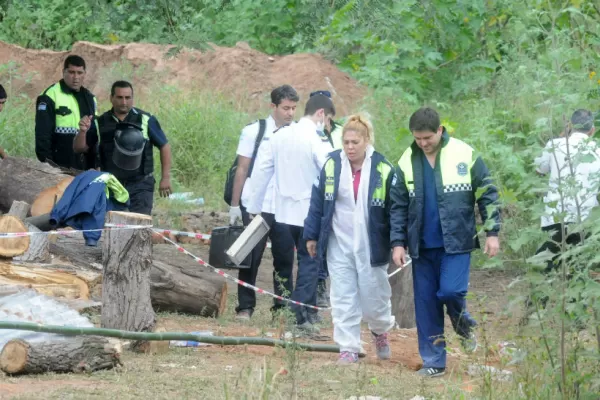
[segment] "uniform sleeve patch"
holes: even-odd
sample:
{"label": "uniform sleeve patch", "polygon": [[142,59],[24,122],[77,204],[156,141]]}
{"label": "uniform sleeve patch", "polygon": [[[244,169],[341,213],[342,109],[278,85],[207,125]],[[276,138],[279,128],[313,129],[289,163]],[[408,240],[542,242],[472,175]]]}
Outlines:
{"label": "uniform sleeve patch", "polygon": [[47,104],[43,102],[40,102],[38,105],[37,110],[42,111],[46,111],[47,109]]}

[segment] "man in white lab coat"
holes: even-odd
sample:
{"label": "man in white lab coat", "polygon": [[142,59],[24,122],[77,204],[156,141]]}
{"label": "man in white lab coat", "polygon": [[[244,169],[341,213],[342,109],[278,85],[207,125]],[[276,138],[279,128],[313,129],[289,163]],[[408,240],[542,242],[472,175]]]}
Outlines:
{"label": "man in white lab coat", "polygon": [[[262,154],[254,168],[252,179],[252,192],[247,209],[250,214],[259,214],[271,178],[274,177],[275,220],[287,226],[295,241],[298,260],[297,280],[292,299],[310,305],[316,305],[318,261],[309,256],[306,246],[306,241],[302,240],[304,221],[308,214],[313,182],[317,179],[329,153],[333,150],[327,138],[319,133],[330,127],[331,118],[335,115],[335,108],[332,101],[329,97],[320,94],[310,97],[306,105],[304,116],[296,123],[276,131],[270,140],[263,144]],[[310,332],[319,331],[313,324],[316,311],[302,306],[293,306],[298,328]]]}
{"label": "man in white lab coat", "polygon": [[[237,151],[238,163],[232,191],[231,207],[229,212],[231,225],[242,223],[246,226],[251,222],[244,206],[249,202],[251,191],[251,178],[253,167],[262,152],[262,143],[267,141],[275,130],[292,122],[299,97],[295,89],[289,85],[283,85],[271,91],[271,115],[264,120],[255,122],[246,126],[242,131]],[[272,192],[274,192],[270,183],[261,210],[262,216],[270,227],[269,238],[271,239],[274,271],[273,276],[275,293],[279,295],[293,291],[293,269],[294,245],[291,236],[287,231],[287,227],[282,226],[274,221]],[[238,285],[238,306],[236,310],[236,319],[243,321],[251,319],[256,303],[256,292],[252,289]],[[251,252],[251,264],[249,268],[240,269],[238,278],[255,286],[258,271],[266,245],[267,237],[266,235]],[[273,314],[286,304],[279,300],[274,300]]]}

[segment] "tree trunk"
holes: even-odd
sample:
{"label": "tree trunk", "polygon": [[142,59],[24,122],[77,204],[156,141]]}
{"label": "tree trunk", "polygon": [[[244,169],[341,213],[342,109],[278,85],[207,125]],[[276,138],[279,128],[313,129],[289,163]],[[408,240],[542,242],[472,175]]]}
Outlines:
{"label": "tree trunk", "polygon": [[408,265],[407,267],[390,278],[390,284],[392,288],[392,296],[391,300],[392,304],[392,313],[395,317],[398,327],[401,328],[410,329],[416,327],[416,322],[414,300],[413,282],[412,275],[412,265]]}
{"label": "tree trunk", "polygon": [[39,341],[11,340],[5,345],[0,354],[0,369],[8,374],[37,374],[49,372],[90,372],[105,369],[111,369],[120,363],[121,346],[117,341],[95,336],[81,336],[71,337],[57,336],[51,340]]}
{"label": "tree trunk", "polygon": [[157,310],[179,312],[210,317],[220,317],[226,309],[227,291],[227,284],[225,280],[214,274],[206,273],[202,271],[170,265],[154,260],[151,272],[151,297],[153,307]]}
{"label": "tree trunk", "polygon": [[15,200],[20,201],[24,201],[33,205],[36,198],[43,190],[56,185],[69,176],[45,163],[41,163],[36,160],[12,157],[7,157],[0,160],[0,194],[0,210],[7,211]]}
{"label": "tree trunk", "polygon": [[[155,316],[150,297],[150,271],[152,263],[152,242],[150,229],[138,229],[134,230],[109,230],[104,233],[103,250],[103,270],[101,327],[106,328],[111,328],[137,332],[146,331],[152,331],[155,325]],[[152,220],[150,216],[140,214],[123,212],[107,212],[106,223],[132,225],[152,225]],[[132,343],[132,350],[138,346]]]}
{"label": "tree trunk", "polygon": [[[20,237],[9,237],[0,239],[0,256],[8,257],[12,257],[20,255],[24,253],[28,250],[30,242],[30,236],[22,236]],[[11,215],[0,216],[0,233],[9,233],[28,232],[27,228],[19,218]]]}

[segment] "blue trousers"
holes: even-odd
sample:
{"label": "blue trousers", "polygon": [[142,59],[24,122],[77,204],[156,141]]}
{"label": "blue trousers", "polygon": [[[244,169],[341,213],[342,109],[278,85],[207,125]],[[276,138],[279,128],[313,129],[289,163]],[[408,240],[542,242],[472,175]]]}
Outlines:
{"label": "blue trousers", "polygon": [[[287,225],[296,246],[298,262],[298,267],[295,287],[291,299],[296,301],[315,306],[317,295],[317,284],[319,268],[320,263],[317,258],[312,258],[309,254],[306,246],[306,242],[303,238],[303,227],[291,225]],[[315,313],[318,311],[302,306],[292,305],[292,309],[296,316],[296,320],[297,324],[303,324],[307,319],[308,313]]]}
{"label": "blue trousers", "polygon": [[444,337],[444,304],[454,329],[461,337],[468,337],[472,328],[476,323],[467,312],[465,299],[468,289],[471,253],[455,254],[446,254],[443,248],[437,249],[424,249],[420,251],[419,257],[413,260],[413,281],[419,352],[423,361],[423,368],[446,368],[446,345]]}
{"label": "blue trousers", "polygon": [[318,280],[321,281],[325,281],[329,277],[329,273],[326,259],[323,259],[319,266],[318,275]]}

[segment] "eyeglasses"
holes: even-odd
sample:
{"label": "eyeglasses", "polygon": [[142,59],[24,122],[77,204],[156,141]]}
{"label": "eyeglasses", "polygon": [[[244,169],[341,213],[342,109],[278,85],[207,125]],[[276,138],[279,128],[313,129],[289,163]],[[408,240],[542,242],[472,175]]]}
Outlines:
{"label": "eyeglasses", "polygon": [[318,91],[311,92],[309,97],[313,97],[315,95],[321,95],[325,96],[329,98],[331,98],[331,93],[330,91],[322,90],[318,90]]}

